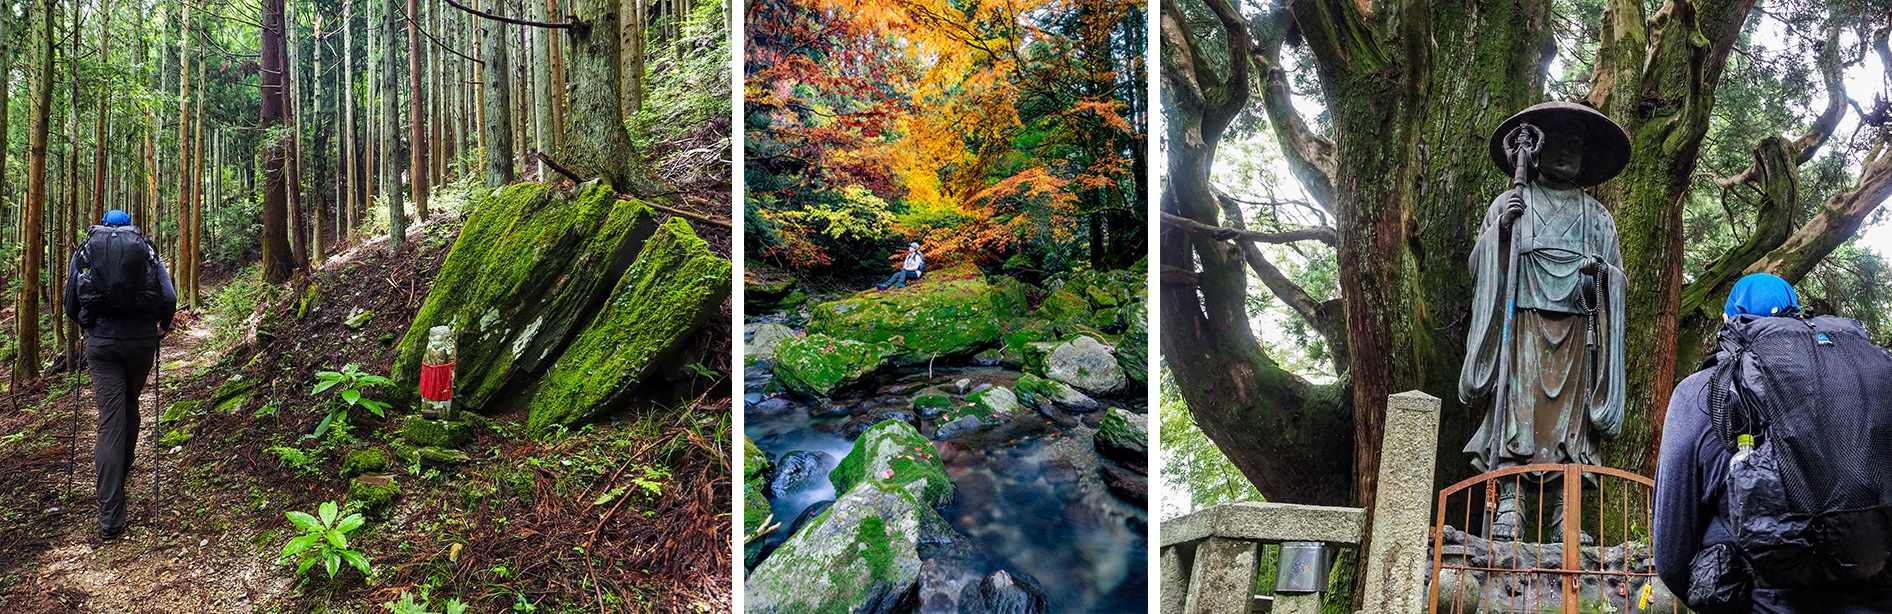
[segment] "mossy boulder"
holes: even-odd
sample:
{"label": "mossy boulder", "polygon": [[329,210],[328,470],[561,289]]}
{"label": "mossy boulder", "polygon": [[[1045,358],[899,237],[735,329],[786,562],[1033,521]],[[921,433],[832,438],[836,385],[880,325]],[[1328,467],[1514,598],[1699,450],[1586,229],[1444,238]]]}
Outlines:
{"label": "mossy boulder", "polygon": [[444,467],[465,464],[471,462],[471,457],[465,452],[458,450],[433,447],[423,447],[414,450],[413,457],[418,464],[436,467]]}
{"label": "mossy boulder", "polygon": [[1147,462],[1148,434],[1146,420],[1144,416],[1119,408],[1112,408],[1105,416],[1095,436],[1095,445],[1101,455],[1114,460],[1141,464]]}
{"label": "mossy boulder", "polygon": [[529,430],[540,433],[556,425],[567,425],[618,406],[648,374],[658,373],[704,323],[716,315],[730,291],[732,269],[729,261],[714,255],[682,217],[661,225],[619,280],[601,311],[561,355],[530,403]]}
{"label": "mossy boulder", "polygon": [[1108,271],[1083,271],[1072,274],[1032,312],[1032,316],[1050,324],[1060,336],[1089,330],[1117,334],[1127,326],[1126,315],[1133,304],[1140,309],[1147,297],[1146,264],[1141,262],[1128,268]]}
{"label": "mossy boulder", "polygon": [[380,448],[365,448],[350,451],[344,458],[343,465],[343,475],[353,476],[384,471],[391,466],[391,462],[386,451]]}
{"label": "mossy boulder", "polygon": [[402,438],[418,447],[457,448],[469,441],[485,426],[484,421],[476,418],[464,420],[429,420],[414,414],[404,419],[401,431]]}
{"label": "mossy boulder", "polygon": [[259,382],[239,374],[231,377],[215,391],[205,403],[214,411],[222,413],[234,413],[241,410],[247,402]]}
{"label": "mossy boulder", "polygon": [[772,518],[772,510],[768,500],[753,482],[744,482],[743,507],[744,563],[745,569],[754,569],[761,560],[768,532],[763,529],[780,524]]}
{"label": "mossy boulder", "polygon": [[1015,320],[1006,327],[1006,331],[1001,335],[999,353],[999,364],[1012,369],[1021,369],[1026,361],[1026,349],[1030,344],[1058,340],[1053,327],[1050,323],[1035,317],[1026,317]]}
{"label": "mossy boulder", "polygon": [[937,357],[967,357],[998,344],[1006,324],[1023,314],[1026,305],[1023,286],[1005,277],[996,283],[988,281],[975,267],[962,266],[927,274],[923,281],[898,290],[860,292],[849,298],[815,306],[807,329],[809,333],[865,342],[897,344],[901,350],[894,361],[904,364],[916,364]]}
{"label": "mossy boulder", "polygon": [[172,425],[195,413],[202,404],[202,401],[183,401],[171,405],[161,416],[159,422],[161,428]]}
{"label": "mossy boulder", "polygon": [[1148,387],[1148,322],[1147,303],[1140,299],[1119,310],[1125,326],[1116,350],[1117,360],[1126,377],[1140,387]]}
{"label": "mossy boulder", "polygon": [[1057,342],[1026,344],[1026,372],[1067,384],[1079,390],[1092,394],[1106,395],[1123,390],[1127,383],[1127,377],[1115,354],[1115,348],[1089,334],[1076,334]]}
{"label": "mossy boulder", "polygon": [[379,514],[402,495],[402,488],[391,476],[361,476],[350,482],[350,500],[359,504],[371,514]]}
{"label": "mossy boulder", "polygon": [[1039,410],[1050,410],[1042,404],[1050,403],[1075,412],[1091,412],[1099,408],[1099,404],[1094,400],[1064,383],[1040,377],[1028,373],[1022,375],[1015,384],[1015,390],[1022,402]]}
{"label": "mossy boulder", "polygon": [[520,183],[498,189],[475,204],[410,328],[400,340],[392,372],[400,402],[413,403],[430,327],[453,325],[457,356],[454,385],[457,407],[480,411],[504,391],[525,388],[560,357],[567,344],[587,325],[656,228],[653,210],[640,202],[618,199],[608,184],[593,181],[567,193],[544,184]]}
{"label": "mossy boulder", "polygon": [[745,312],[752,314],[766,313],[796,306],[807,300],[807,295],[801,291],[794,278],[787,273],[751,260],[745,262],[744,293]]}
{"label": "mossy boulder", "polygon": [[828,476],[838,492],[847,492],[863,482],[878,481],[898,485],[910,491],[917,500],[931,507],[940,507],[951,503],[955,495],[955,487],[946,474],[936,448],[908,423],[897,420],[887,420],[867,430],[854,443],[852,450]]}
{"label": "mossy boulder", "polygon": [[995,416],[1009,416],[1025,411],[1018,397],[1013,390],[1000,386],[993,386],[967,395],[966,399],[971,402],[984,413]]}
{"label": "mossy boulder", "polygon": [[745,581],[747,610],[754,613],[847,612],[887,612],[912,610],[916,604],[921,564],[917,545],[923,535],[949,528],[939,514],[897,484],[871,480],[848,491],[826,511],[803,527],[758,565]]}
{"label": "mossy boulder", "polygon": [[817,334],[781,340],[775,347],[773,367],[774,382],[778,389],[811,398],[824,398],[887,365],[902,350],[894,344],[853,341]]}

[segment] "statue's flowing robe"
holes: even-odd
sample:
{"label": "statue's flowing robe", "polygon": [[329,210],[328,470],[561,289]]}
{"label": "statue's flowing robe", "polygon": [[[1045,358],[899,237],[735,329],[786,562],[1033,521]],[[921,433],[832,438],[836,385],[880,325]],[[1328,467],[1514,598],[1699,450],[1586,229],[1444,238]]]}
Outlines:
{"label": "statue's flowing robe", "polygon": [[[1506,398],[1489,403],[1480,428],[1464,449],[1480,472],[1537,462],[1598,464],[1598,438],[1613,438],[1620,432],[1625,400],[1624,332],[1626,283],[1614,221],[1602,205],[1578,189],[1559,190],[1533,183],[1521,188],[1527,211],[1513,223],[1514,238],[1507,238],[1499,223],[1512,190],[1498,196],[1490,205],[1469,262],[1475,281],[1470,330],[1459,383],[1461,400],[1471,405],[1496,393],[1505,334],[1507,263],[1515,239],[1518,258],[1515,312],[1510,323]],[[1594,254],[1608,264],[1596,273],[1597,298],[1594,360],[1586,346],[1590,325],[1588,304],[1590,279],[1579,267]]]}

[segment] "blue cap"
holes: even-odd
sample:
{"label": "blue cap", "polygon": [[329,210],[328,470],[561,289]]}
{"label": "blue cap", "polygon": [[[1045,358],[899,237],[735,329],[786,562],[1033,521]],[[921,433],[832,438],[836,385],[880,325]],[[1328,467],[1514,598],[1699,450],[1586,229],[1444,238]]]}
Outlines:
{"label": "blue cap", "polygon": [[1772,274],[1758,273],[1744,276],[1734,285],[1724,308],[1724,314],[1731,316],[1745,314],[1768,316],[1784,316],[1798,312],[1796,293],[1790,284],[1783,279]]}
{"label": "blue cap", "polygon": [[120,226],[130,224],[131,220],[128,214],[121,210],[114,209],[109,211],[103,216],[102,223],[109,226]]}

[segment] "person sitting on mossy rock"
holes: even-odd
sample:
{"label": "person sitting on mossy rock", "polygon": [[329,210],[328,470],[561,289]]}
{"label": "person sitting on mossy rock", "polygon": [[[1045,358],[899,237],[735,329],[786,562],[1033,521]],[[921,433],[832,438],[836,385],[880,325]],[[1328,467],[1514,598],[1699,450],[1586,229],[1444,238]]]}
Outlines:
{"label": "person sitting on mossy rock", "polygon": [[886,283],[876,284],[877,289],[885,290],[891,288],[897,289],[904,287],[906,280],[918,280],[922,275],[925,268],[925,261],[924,256],[920,249],[920,244],[916,242],[910,242],[904,259],[898,270],[889,279]]}

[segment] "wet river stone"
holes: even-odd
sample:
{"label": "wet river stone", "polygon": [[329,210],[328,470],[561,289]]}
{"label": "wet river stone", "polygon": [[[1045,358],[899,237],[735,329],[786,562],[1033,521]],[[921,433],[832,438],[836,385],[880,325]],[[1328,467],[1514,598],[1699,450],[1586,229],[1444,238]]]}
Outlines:
{"label": "wet river stone", "polygon": [[794,330],[784,325],[772,323],[765,323],[756,326],[751,333],[750,338],[745,347],[748,353],[764,360],[772,358],[776,346],[782,341],[799,336]]}
{"label": "wet river stone", "polygon": [[894,359],[901,364],[919,364],[935,358],[970,356],[998,344],[1004,324],[1023,315],[1027,305],[1024,285],[1004,276],[989,281],[976,267],[961,266],[928,273],[921,281],[899,290],[860,292],[848,298],[817,305],[812,310],[807,332],[865,342],[894,343],[902,349]]}
{"label": "wet river stone", "polygon": [[955,489],[933,444],[906,422],[899,420],[886,420],[869,429],[855,440],[853,448],[829,476],[838,492],[849,492],[857,485],[870,481],[884,482],[901,486],[911,492],[917,500],[931,507],[939,507],[952,503]]}
{"label": "wet river stone", "polygon": [[1079,390],[1100,395],[1107,395],[1123,390],[1127,383],[1127,379],[1111,348],[1089,335],[1076,335],[1060,342],[1030,344],[1027,349],[1027,355],[1042,355],[1041,359],[1028,359],[1028,364],[1039,366],[1043,377],[1067,384]]}
{"label": "wet river stone", "polygon": [[831,457],[822,451],[790,451],[777,459],[773,473],[768,481],[768,494],[776,498],[784,498],[816,486],[823,477],[820,471]]}
{"label": "wet river stone", "polygon": [[1145,416],[1120,408],[1112,408],[1105,416],[1095,438],[1096,447],[1101,454],[1108,458],[1124,462],[1143,463],[1147,461],[1148,434]]}
{"label": "wet river stone", "polygon": [[1015,575],[1004,570],[999,570],[987,576],[978,583],[966,586],[963,590],[959,603],[961,614],[1041,614],[1049,610],[1046,599],[1036,582],[1023,575]]}
{"label": "wet river stone", "polygon": [[[1049,401],[1068,411],[1081,413],[1095,411],[1100,407],[1097,401],[1061,382],[1039,377],[1028,373],[1022,375],[1017,381],[1015,388],[1021,400],[1030,399],[1027,404],[1034,404],[1039,400]],[[1050,408],[1038,407],[1039,410],[1049,413]]]}
{"label": "wet river stone", "polygon": [[747,611],[772,613],[821,612],[887,613],[909,611],[916,606],[920,563],[916,544],[924,524],[945,524],[938,514],[898,484],[875,481],[859,484],[775,550],[746,578]]}
{"label": "wet river stone", "polygon": [[918,422],[914,412],[901,410],[886,410],[875,412],[850,419],[843,428],[843,436],[848,439],[857,439],[868,430],[884,421],[893,420],[904,422],[917,428]]}

